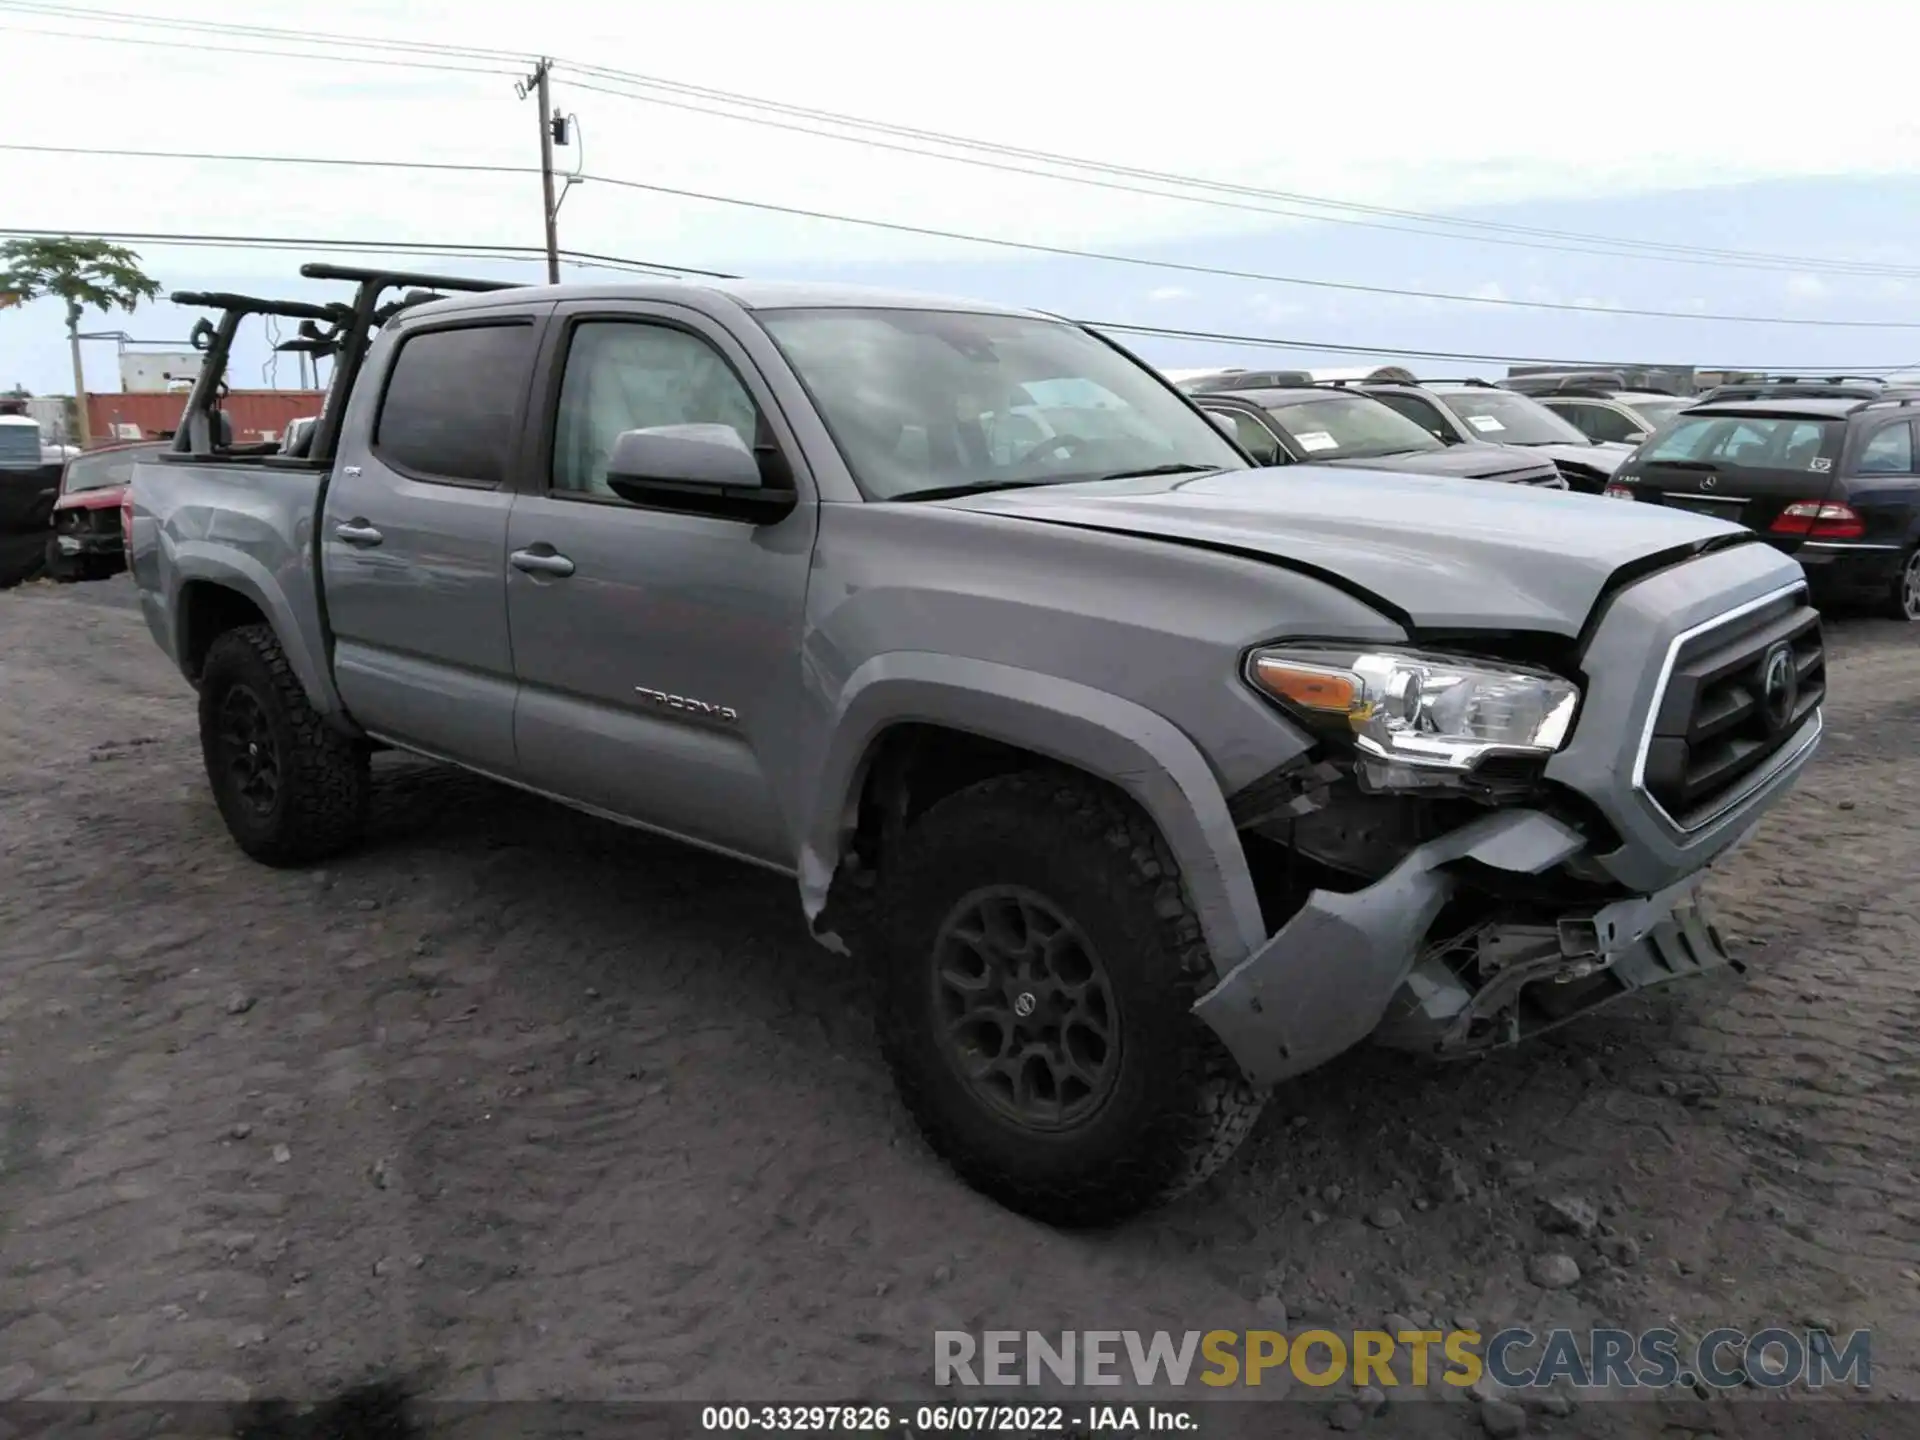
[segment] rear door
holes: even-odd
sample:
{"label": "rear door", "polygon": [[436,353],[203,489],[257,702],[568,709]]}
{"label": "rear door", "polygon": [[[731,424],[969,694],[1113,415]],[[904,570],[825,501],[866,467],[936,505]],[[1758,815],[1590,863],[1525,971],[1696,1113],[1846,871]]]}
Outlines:
{"label": "rear door", "polygon": [[[818,510],[799,448],[754,362],[725,328],[698,311],[662,302],[575,302],[557,310],[542,360],[537,448],[509,523],[506,597],[520,695],[514,732],[523,775],[543,790],[730,853],[791,869],[793,833],[777,806],[778,776],[797,741],[795,698],[802,690],[800,639]],[[625,430],[690,423],[726,424],[783,464],[800,503],[772,524],[638,505],[618,497],[604,479],[614,439]]]}
{"label": "rear door", "polygon": [[506,610],[506,538],[514,464],[544,315],[550,304],[493,307],[407,328],[385,365],[368,371],[356,390],[320,521],[324,600],[334,641],[334,679],[351,714],[374,735],[503,776],[515,774],[513,742],[514,676]]}
{"label": "rear door", "polygon": [[1643,447],[1631,468],[1635,477],[1630,483],[1638,499],[1726,519],[1765,534],[1789,505],[1825,502],[1833,490],[1842,461],[1848,421],[1841,417],[1755,411],[1685,415]]}
{"label": "rear door", "polygon": [[1903,549],[1913,543],[1920,528],[1920,421],[1896,415],[1880,420],[1859,435],[1857,454],[1848,467],[1849,473],[1834,494],[1861,516],[1864,530],[1858,544]]}

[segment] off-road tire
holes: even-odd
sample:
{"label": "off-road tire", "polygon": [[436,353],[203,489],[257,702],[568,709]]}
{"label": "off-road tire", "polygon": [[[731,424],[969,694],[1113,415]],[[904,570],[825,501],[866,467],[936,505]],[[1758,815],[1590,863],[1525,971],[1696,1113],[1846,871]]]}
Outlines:
{"label": "off-road tire", "polygon": [[[226,631],[210,647],[200,677],[199,714],[203,758],[216,802],[236,844],[253,859],[277,867],[291,867],[325,858],[352,847],[364,833],[371,788],[368,746],[333,729],[315,712],[270,625],[253,624]],[[276,752],[281,785],[270,811],[261,815],[242,798],[222,760],[217,729],[223,704],[234,687],[245,687],[260,704]]]}
{"label": "off-road tire", "polygon": [[1880,606],[1881,613],[1886,617],[1911,623],[1920,622],[1920,615],[1915,614],[1910,602],[1908,588],[1914,578],[1916,567],[1920,567],[1920,547],[1903,554],[1900,570],[1896,573]]}
{"label": "off-road tire", "polygon": [[[1235,1154],[1265,1103],[1191,1006],[1216,980],[1211,958],[1171,853],[1149,819],[1123,797],[1071,773],[1034,771],[982,781],[936,803],[906,831],[893,855],[884,857],[875,905],[881,1043],[901,1097],[932,1147],[968,1184],[1014,1210],[1061,1227],[1107,1226],[1164,1202],[1203,1182]],[[1044,897],[1082,929],[1098,954],[1119,1009],[1120,1059],[1112,1089],[1099,1109],[1073,1130],[1040,1135],[996,1114],[962,1079],[943,1047],[932,983],[933,950],[942,924],[967,894],[999,885],[1017,885]]]}

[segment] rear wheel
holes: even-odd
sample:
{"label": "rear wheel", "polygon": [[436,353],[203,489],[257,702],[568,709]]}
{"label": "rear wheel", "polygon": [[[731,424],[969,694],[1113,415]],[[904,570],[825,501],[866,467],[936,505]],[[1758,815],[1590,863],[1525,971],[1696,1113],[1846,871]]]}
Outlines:
{"label": "rear wheel", "polygon": [[255,624],[230,630],[213,642],[201,674],[200,727],[204,763],[222,818],[243,852],[264,863],[285,867],[323,858],[355,844],[364,829],[371,786],[368,747],[330,728],[313,709],[270,626]]}
{"label": "rear wheel", "polygon": [[1920,546],[1906,554],[1900,570],[1895,577],[1885,604],[1885,611],[1891,618],[1920,623]]}
{"label": "rear wheel", "polygon": [[984,781],[938,803],[912,826],[882,877],[879,910],[883,1044],[903,1100],[934,1148],[969,1184],[1015,1210],[1063,1227],[1112,1223],[1175,1196],[1206,1179],[1236,1151],[1264,1103],[1191,1007],[1213,982],[1213,967],[1173,859],[1152,825],[1123,798],[1075,775],[1031,773]]}

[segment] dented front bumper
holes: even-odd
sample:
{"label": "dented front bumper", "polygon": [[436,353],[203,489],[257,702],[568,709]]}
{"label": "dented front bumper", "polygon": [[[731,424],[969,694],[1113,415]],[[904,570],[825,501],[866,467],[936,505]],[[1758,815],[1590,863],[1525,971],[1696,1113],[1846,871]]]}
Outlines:
{"label": "dented front bumper", "polygon": [[1561,914],[1492,921],[1436,943],[1429,933],[1460,885],[1454,867],[1465,860],[1518,875],[1542,875],[1584,848],[1579,832],[1542,812],[1521,810],[1492,814],[1415,849],[1379,881],[1354,893],[1315,891],[1292,920],[1216,985],[1195,1007],[1254,1083],[1266,1086],[1311,1070],[1367,1038],[1445,1056],[1467,1054],[1518,1042],[1636,991],[1733,963],[1698,902],[1699,873],[1653,894]]}

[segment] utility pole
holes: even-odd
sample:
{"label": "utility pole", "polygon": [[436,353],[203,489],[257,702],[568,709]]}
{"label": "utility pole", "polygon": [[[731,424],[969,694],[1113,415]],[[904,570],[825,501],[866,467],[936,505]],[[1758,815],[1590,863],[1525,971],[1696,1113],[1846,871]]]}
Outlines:
{"label": "utility pole", "polygon": [[555,118],[552,114],[550,87],[550,61],[542,56],[532,77],[541,128],[541,170],[548,282],[556,285],[560,279],[553,150]]}

